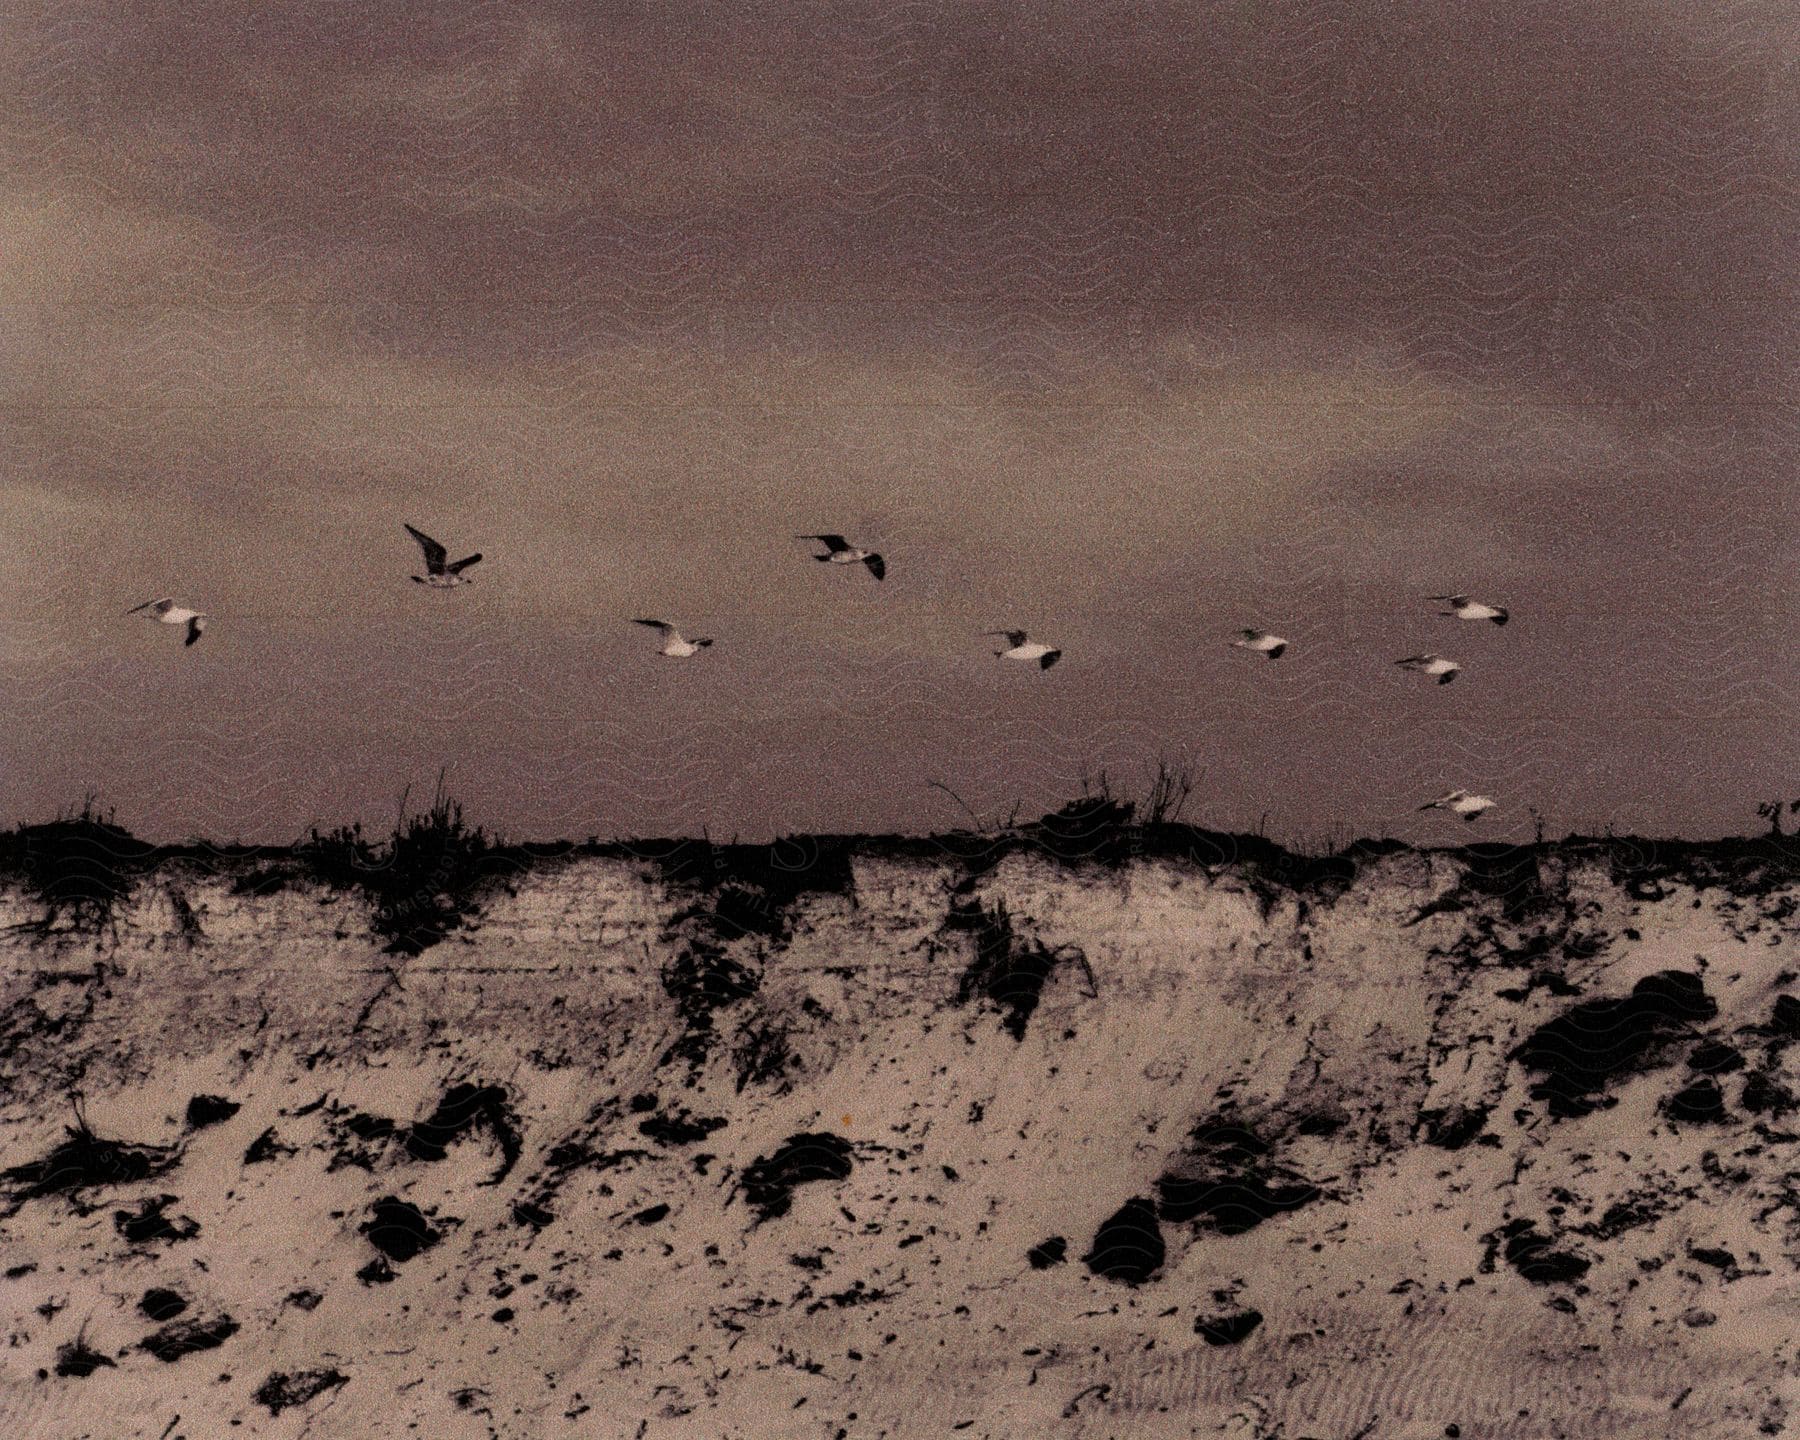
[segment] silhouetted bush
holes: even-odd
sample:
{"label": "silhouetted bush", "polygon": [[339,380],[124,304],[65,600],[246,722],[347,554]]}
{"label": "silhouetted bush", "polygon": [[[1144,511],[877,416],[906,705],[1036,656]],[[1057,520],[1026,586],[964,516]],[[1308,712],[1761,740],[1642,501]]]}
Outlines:
{"label": "silhouetted bush", "polygon": [[137,881],[150,867],[157,850],[116,823],[112,811],[102,811],[91,794],[78,810],[45,823],[20,826],[0,836],[0,874],[16,877],[43,912],[30,928],[43,937],[59,932],[95,936],[114,927],[118,911],[129,899]]}

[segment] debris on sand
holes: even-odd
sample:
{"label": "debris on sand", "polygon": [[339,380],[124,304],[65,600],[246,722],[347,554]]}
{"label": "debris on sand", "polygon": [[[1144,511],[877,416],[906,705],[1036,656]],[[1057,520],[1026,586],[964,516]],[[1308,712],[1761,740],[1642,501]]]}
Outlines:
{"label": "debris on sand", "polygon": [[168,1206],[177,1202],[178,1197],[167,1194],[142,1199],[136,1212],[121,1209],[114,1212],[114,1224],[119,1234],[130,1244],[145,1244],[155,1240],[173,1242],[191,1239],[199,1233],[201,1227],[197,1221],[185,1216],[170,1218],[164,1212]]}
{"label": "debris on sand", "polygon": [[296,1148],[280,1141],[273,1126],[263,1131],[247,1148],[242,1163],[246,1166],[270,1161],[281,1155],[291,1155],[297,1153]]}
{"label": "debris on sand", "polygon": [[497,1185],[511,1172],[520,1157],[522,1143],[510,1111],[505,1091],[500,1086],[459,1083],[445,1093],[431,1117],[413,1124],[406,1136],[406,1151],[415,1160],[430,1162],[445,1160],[448,1146],[471,1129],[485,1127],[494,1137],[502,1150],[502,1163],[494,1175],[481,1184]]}
{"label": "debris on sand", "polygon": [[111,1358],[89,1347],[85,1342],[85,1325],[74,1341],[63,1344],[58,1349],[54,1372],[57,1376],[65,1378],[86,1378],[102,1367],[116,1368],[116,1362]]}
{"label": "debris on sand", "polygon": [[437,1244],[442,1237],[440,1232],[432,1228],[419,1208],[394,1196],[388,1196],[377,1201],[371,1208],[371,1218],[359,1228],[386,1258],[399,1263],[404,1263]]}
{"label": "debris on sand", "polygon": [[1028,1262],[1034,1270],[1042,1270],[1066,1261],[1067,1241],[1062,1235],[1049,1238],[1030,1249],[1027,1253]]}
{"label": "debris on sand", "polygon": [[207,1094],[198,1094],[191,1098],[186,1108],[185,1119],[188,1130],[197,1130],[222,1123],[235,1115],[241,1108],[240,1104],[224,1097]]}
{"label": "debris on sand", "polygon": [[1240,1235],[1273,1217],[1319,1200],[1323,1192],[1319,1186],[1272,1160],[1272,1144],[1236,1118],[1216,1117],[1203,1120],[1191,1132],[1185,1151],[1157,1181],[1161,1218],[1172,1223],[1190,1222],[1225,1235]]}
{"label": "debris on sand", "polygon": [[1148,1199],[1135,1197],[1126,1202],[1098,1228],[1090,1250],[1082,1259],[1094,1275],[1134,1285],[1150,1280],[1164,1262],[1166,1251],[1154,1203]]}
{"label": "debris on sand", "polygon": [[160,1175],[175,1166],[181,1155],[176,1147],[132,1144],[96,1136],[78,1112],[76,1126],[65,1127],[67,1138],[42,1159],[0,1172],[0,1182],[19,1187],[12,1196],[16,1205],[33,1198],[103,1186],[131,1184]]}
{"label": "debris on sand", "polygon": [[704,1140],[718,1130],[727,1127],[728,1121],[723,1117],[699,1117],[691,1115],[683,1108],[671,1114],[656,1114],[640,1123],[638,1132],[666,1147],[684,1146]]}
{"label": "debris on sand", "polygon": [[1522,1278],[1535,1285],[1570,1283],[1580,1279],[1591,1267],[1591,1261],[1575,1252],[1557,1249],[1552,1239],[1539,1231],[1534,1220],[1520,1219],[1509,1222],[1499,1229],[1482,1237],[1489,1247],[1480,1269],[1491,1273],[1496,1249],[1503,1247],[1504,1259]]}
{"label": "debris on sand", "polygon": [[791,1207],[793,1186],[809,1182],[846,1179],[852,1171],[852,1152],[849,1143],[835,1134],[805,1133],[792,1136],[769,1157],[755,1159],[742,1173],[741,1188],[749,1205],[758,1212],[759,1222],[785,1215]]}
{"label": "debris on sand", "polygon": [[188,1355],[220,1346],[241,1327],[227,1313],[210,1320],[193,1320],[176,1322],[165,1326],[140,1342],[138,1347],[166,1363],[173,1363]]}
{"label": "debris on sand", "polygon": [[1262,1323],[1263,1315],[1254,1309],[1246,1309],[1241,1311],[1212,1317],[1196,1317],[1194,1332],[1210,1346],[1223,1346],[1240,1344]]}
{"label": "debris on sand", "polygon": [[335,1369],[323,1369],[286,1374],[273,1372],[251,1396],[254,1401],[266,1407],[273,1417],[285,1409],[304,1405],[319,1395],[348,1383],[348,1377]]}
{"label": "debris on sand", "polygon": [[1533,1086],[1530,1094],[1547,1102],[1551,1118],[1570,1118],[1588,1114],[1607,1102],[1601,1097],[1616,1079],[1648,1069],[1666,1043],[1685,1034],[1690,1025],[1716,1017],[1718,1003],[1708,996],[1698,975],[1665,970],[1639,980],[1628,997],[1599,999],[1578,1004],[1538,1028],[1513,1051],[1514,1058],[1545,1077]]}

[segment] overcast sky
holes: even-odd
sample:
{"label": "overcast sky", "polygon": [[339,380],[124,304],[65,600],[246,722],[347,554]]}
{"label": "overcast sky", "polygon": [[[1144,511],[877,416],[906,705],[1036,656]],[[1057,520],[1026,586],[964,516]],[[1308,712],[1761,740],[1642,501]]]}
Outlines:
{"label": "overcast sky", "polygon": [[[1129,793],[1162,753],[1203,775],[1188,818],[1295,838],[1357,833],[1466,839],[1461,823],[1414,807],[1452,785],[1495,795],[1495,836],[1574,828],[1717,834],[1752,827],[1757,799],[1796,794],[1795,300],[1800,220],[1800,22],[1790,4],[1223,4],[316,4],[135,6],[47,1],[8,10],[0,83],[0,819],[42,818],[96,787],[140,833],[276,840],[360,815],[382,821],[445,765],[472,815],[515,836],[943,828],[965,819],[933,779],[985,812],[1036,814],[1103,768]],[[465,590],[426,591],[403,520],[486,558]],[[795,531],[840,530],[888,555],[888,579],[812,564]],[[1066,651],[1051,673],[998,662],[979,631],[1017,625]],[[121,611],[165,594],[214,617],[200,645]],[[719,643],[687,664],[658,658],[638,615],[668,616]],[[1505,629],[1438,618],[1426,595],[1455,589],[1510,607]],[[1443,689],[1391,662],[1430,649],[1466,664]],[[1277,664],[1228,648],[1244,624],[1291,638]]]}

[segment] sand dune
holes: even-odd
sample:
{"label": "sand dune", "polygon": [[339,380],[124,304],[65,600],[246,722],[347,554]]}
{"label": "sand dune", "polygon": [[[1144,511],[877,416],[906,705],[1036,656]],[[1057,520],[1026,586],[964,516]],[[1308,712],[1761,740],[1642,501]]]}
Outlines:
{"label": "sand dune", "polygon": [[1149,853],[1103,865],[868,841],[824,864],[697,876],[626,854],[539,862],[488,894],[468,924],[417,955],[386,952],[360,900],[306,880],[246,885],[255,861],[164,865],[132,890],[101,934],[38,934],[29,893],[1,891],[0,1144],[4,1433],[63,1437],[285,1436],[968,1437],[1736,1437],[1784,1432],[1800,1381],[1799,999],[1794,879],[1741,863],[1625,877],[1602,846],[1459,854],[1388,848],[1341,875]]}

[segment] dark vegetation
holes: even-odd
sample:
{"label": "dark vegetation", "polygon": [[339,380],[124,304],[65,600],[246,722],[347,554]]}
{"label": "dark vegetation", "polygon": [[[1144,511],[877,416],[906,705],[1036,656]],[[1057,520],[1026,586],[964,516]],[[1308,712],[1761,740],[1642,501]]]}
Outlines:
{"label": "dark vegetation", "polygon": [[482,1184],[495,1185],[504,1180],[519,1160],[522,1144],[504,1089],[498,1086],[466,1083],[458,1083],[445,1093],[431,1117],[414,1123],[406,1134],[406,1151],[413,1160],[432,1162],[445,1160],[448,1146],[470,1130],[486,1129],[502,1149],[502,1162],[496,1173]]}
{"label": "dark vegetation", "polygon": [[74,1195],[85,1189],[134,1183],[159,1175],[176,1165],[181,1153],[174,1147],[133,1144],[97,1136],[91,1129],[77,1104],[75,1125],[65,1127],[66,1138],[41,1159],[0,1172],[0,1181],[12,1187],[15,1206],[31,1199],[58,1193]]}
{"label": "dark vegetation", "polygon": [[231,1118],[241,1108],[239,1104],[223,1097],[202,1094],[193,1096],[186,1107],[185,1118],[189,1130],[197,1130],[221,1123]]}
{"label": "dark vegetation", "polygon": [[140,1342],[139,1348],[167,1363],[173,1363],[188,1355],[220,1346],[241,1327],[226,1313],[209,1320],[178,1321],[165,1326]]}
{"label": "dark vegetation", "polygon": [[348,1378],[334,1368],[285,1374],[278,1372],[272,1373],[252,1395],[253,1400],[267,1408],[272,1416],[279,1415],[282,1410],[306,1404],[319,1395],[348,1383]]}
{"label": "dark vegetation", "polygon": [[[963,1005],[980,996],[1004,1012],[1003,1025],[1015,1040],[1022,1041],[1030,1019],[1040,1002],[1043,988],[1066,952],[1051,952],[1039,942],[1018,937],[1004,902],[987,907],[966,896],[954,900],[944,923],[946,932],[965,932],[972,936],[974,952],[959,981],[956,1004]],[[1087,973],[1090,993],[1094,990],[1093,974],[1080,951],[1070,946],[1066,954]]]}
{"label": "dark vegetation", "polygon": [[116,1368],[116,1361],[92,1348],[85,1341],[85,1326],[75,1340],[61,1345],[58,1350],[54,1370],[57,1376],[65,1378],[86,1378],[102,1367]]}
{"label": "dark vegetation", "polygon": [[[1365,864],[1410,847],[1385,838],[1289,848],[1264,835],[1213,830],[1180,818],[1198,782],[1188,768],[1161,761],[1142,798],[1116,796],[1105,774],[1083,783],[1082,794],[1034,821],[987,825],[926,837],[848,835],[791,837],[767,845],[717,844],[708,839],[506,843],[467,820],[440,777],[429,809],[400,817],[386,836],[370,837],[359,824],[313,832],[291,847],[149,843],[134,836],[92,797],[58,818],[0,833],[0,883],[15,883],[40,911],[25,927],[37,937],[98,936],[116,931],[118,915],[141,880],[168,864],[235,873],[237,893],[261,895],[309,882],[360,896],[369,904],[372,927],[390,953],[413,956],[476,922],[484,896],[538,864],[591,856],[653,864],[667,884],[693,900],[682,919],[702,952],[685,963],[702,988],[716,983],[717,959],[706,952],[748,937],[780,947],[791,936],[792,906],[804,894],[854,895],[852,860],[856,852],[956,860],[972,878],[987,873],[1008,854],[1027,851],[1070,866],[1120,867],[1140,858],[1164,858],[1241,873],[1269,908],[1284,894],[1329,901],[1348,887]],[[1759,806],[1771,829],[1758,836],[1691,841],[1608,835],[1452,848],[1468,872],[1456,891],[1421,913],[1460,909],[1481,898],[1498,899],[1507,920],[1519,920],[1561,900],[1544,870],[1599,863],[1636,899],[1658,900],[1671,882],[1762,898],[1800,877],[1800,834],[1782,834],[1780,805]],[[180,892],[169,891],[190,942],[198,938],[198,919]],[[682,1053],[707,1052],[711,1026],[700,1024],[684,1040]]]}
{"label": "dark vegetation", "polygon": [[1718,1008],[1697,975],[1665,970],[1639,980],[1629,996],[1579,1003],[1536,1029],[1514,1050],[1514,1058],[1544,1077],[1531,1087],[1533,1096],[1546,1101],[1552,1118],[1567,1118],[1586,1114],[1606,1103],[1605,1092],[1616,1079],[1642,1071],[1655,1063],[1668,1043],[1693,1034],[1691,1026],[1716,1016]]}
{"label": "dark vegetation", "polygon": [[749,1206],[758,1213],[758,1223],[785,1215],[791,1209],[793,1188],[799,1184],[846,1179],[852,1171],[852,1146],[840,1136],[827,1133],[804,1133],[791,1136],[769,1157],[759,1157],[742,1171],[739,1186]]}
{"label": "dark vegetation", "polygon": [[138,1304],[139,1311],[151,1320],[159,1323],[167,1321],[182,1313],[188,1307],[188,1301],[175,1290],[159,1287],[153,1287],[145,1291]]}
{"label": "dark vegetation", "polygon": [[1489,1248],[1481,1267],[1484,1272],[1493,1271],[1495,1252],[1502,1252],[1505,1260],[1520,1276],[1533,1284],[1544,1285],[1571,1283],[1580,1279],[1591,1267],[1591,1261],[1574,1251],[1558,1248],[1554,1240],[1542,1234],[1533,1220],[1518,1219],[1483,1237]]}
{"label": "dark vegetation", "polygon": [[1318,1200],[1324,1194],[1320,1187],[1275,1160],[1273,1143],[1240,1118],[1224,1115],[1204,1119],[1193,1128],[1183,1151],[1157,1181],[1160,1216],[1171,1223],[1193,1223],[1198,1229],[1233,1235],[1244,1233],[1274,1216]]}
{"label": "dark vegetation", "polygon": [[152,1241],[176,1242],[193,1238],[200,1232],[199,1222],[184,1216],[171,1217],[165,1214],[166,1208],[177,1201],[177,1196],[166,1194],[142,1199],[136,1211],[116,1210],[113,1217],[116,1231],[130,1244],[146,1244]]}

